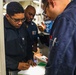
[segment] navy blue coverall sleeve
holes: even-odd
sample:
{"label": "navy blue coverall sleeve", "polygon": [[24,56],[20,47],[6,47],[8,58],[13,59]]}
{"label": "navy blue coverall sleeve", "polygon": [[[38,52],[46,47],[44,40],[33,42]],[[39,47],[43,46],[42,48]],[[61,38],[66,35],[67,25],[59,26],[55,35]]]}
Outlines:
{"label": "navy blue coverall sleeve", "polygon": [[50,46],[49,44],[50,48],[49,46],[50,49],[48,62],[46,66],[46,74],[44,75],[72,75],[74,73],[76,61],[76,53],[75,55],[76,51],[76,41],[75,43],[76,39],[76,36],[75,38],[76,32],[76,25],[74,21],[68,17],[66,18],[65,16],[68,16],[66,15],[64,16],[63,16],[60,17],[56,19],[54,24],[53,24],[55,27],[52,34],[52,39],[50,39]]}

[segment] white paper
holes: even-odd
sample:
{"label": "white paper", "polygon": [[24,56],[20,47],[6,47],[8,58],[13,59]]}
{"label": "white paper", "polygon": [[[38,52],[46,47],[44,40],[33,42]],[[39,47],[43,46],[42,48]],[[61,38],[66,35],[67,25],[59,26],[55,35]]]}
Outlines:
{"label": "white paper", "polygon": [[32,75],[44,75],[45,73],[45,68],[41,66],[34,66],[36,67],[29,66],[31,67],[27,70],[23,70],[17,73],[19,74]]}

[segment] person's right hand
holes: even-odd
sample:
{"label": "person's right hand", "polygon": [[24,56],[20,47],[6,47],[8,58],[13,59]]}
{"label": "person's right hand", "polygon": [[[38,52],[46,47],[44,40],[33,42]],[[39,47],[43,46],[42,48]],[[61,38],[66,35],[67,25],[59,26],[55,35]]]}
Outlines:
{"label": "person's right hand", "polygon": [[42,33],[44,30],[45,29],[41,26],[38,26],[38,28]]}
{"label": "person's right hand", "polygon": [[18,66],[18,69],[21,70],[26,70],[31,66],[29,64],[24,62],[20,62]]}
{"label": "person's right hand", "polygon": [[41,25],[38,25],[38,29],[42,32],[46,29],[46,25],[42,22],[41,21]]}

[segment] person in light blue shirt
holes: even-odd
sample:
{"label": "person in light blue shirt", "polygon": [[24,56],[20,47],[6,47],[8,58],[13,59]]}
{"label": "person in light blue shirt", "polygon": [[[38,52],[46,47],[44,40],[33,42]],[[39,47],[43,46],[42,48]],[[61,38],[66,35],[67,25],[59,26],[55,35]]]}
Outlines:
{"label": "person in light blue shirt", "polygon": [[53,24],[53,21],[49,20],[45,20],[44,23],[46,26],[45,30],[43,31],[46,33],[50,34],[51,29]]}

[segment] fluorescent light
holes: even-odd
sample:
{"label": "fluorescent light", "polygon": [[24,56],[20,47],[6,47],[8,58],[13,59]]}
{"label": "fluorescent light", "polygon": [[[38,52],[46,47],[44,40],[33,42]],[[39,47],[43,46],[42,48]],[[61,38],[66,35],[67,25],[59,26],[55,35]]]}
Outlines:
{"label": "fluorescent light", "polygon": [[31,0],[5,0],[5,2],[17,1],[17,2],[22,1],[33,1]]}
{"label": "fluorescent light", "polygon": [[33,2],[39,4],[39,0],[33,0]]}

